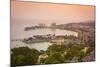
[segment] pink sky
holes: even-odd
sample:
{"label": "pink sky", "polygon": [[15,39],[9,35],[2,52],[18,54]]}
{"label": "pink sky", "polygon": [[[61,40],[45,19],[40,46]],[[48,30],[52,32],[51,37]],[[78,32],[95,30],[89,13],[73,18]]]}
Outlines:
{"label": "pink sky", "polygon": [[41,3],[27,2],[23,2],[13,1],[11,3],[11,20],[16,21],[16,20],[27,21],[31,21],[31,22],[35,20],[46,20],[54,22],[60,21],[61,23],[61,21],[66,22],[75,22],[86,21],[90,21],[95,20],[95,6],[86,6],[76,5],[60,4],[43,3]]}

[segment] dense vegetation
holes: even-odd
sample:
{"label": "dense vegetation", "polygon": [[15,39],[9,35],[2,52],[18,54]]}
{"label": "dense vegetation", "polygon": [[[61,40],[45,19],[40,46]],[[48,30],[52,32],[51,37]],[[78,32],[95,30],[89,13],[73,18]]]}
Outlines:
{"label": "dense vegetation", "polygon": [[39,51],[38,51],[35,49],[30,49],[27,47],[18,47],[20,48],[15,48],[10,51],[12,51],[11,58],[11,64],[15,66],[20,65],[26,65],[37,64],[37,60],[39,55]]}
{"label": "dense vegetation", "polygon": [[49,56],[41,63],[43,64],[51,64],[62,63],[66,63],[75,62],[82,61],[82,57],[83,58],[88,55],[93,51],[94,51],[94,47],[93,49],[94,46],[89,46],[89,48],[85,51],[87,52],[83,51],[87,45],[83,44],[73,44],[69,43],[68,45],[58,45],[54,44],[48,47],[49,48],[45,51],[39,51],[35,49],[31,49],[27,47],[23,47],[15,48],[10,51],[12,51],[11,56],[11,62],[12,66],[27,65],[35,65],[33,64],[37,65],[35,64],[41,64],[39,63],[38,62],[38,58],[40,54],[41,56],[41,52],[44,53],[42,52],[47,52],[45,53]]}

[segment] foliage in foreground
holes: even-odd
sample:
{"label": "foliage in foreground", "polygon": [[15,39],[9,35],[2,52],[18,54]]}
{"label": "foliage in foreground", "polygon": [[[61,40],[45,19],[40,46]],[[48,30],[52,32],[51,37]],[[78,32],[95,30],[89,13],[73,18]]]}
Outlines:
{"label": "foliage in foreground", "polygon": [[20,48],[15,48],[10,51],[12,51],[11,58],[11,64],[15,66],[20,65],[28,65],[37,64],[37,60],[39,55],[39,52],[35,49],[30,49],[27,47],[18,47]]}
{"label": "foliage in foreground", "polygon": [[[42,64],[50,64],[65,63],[72,62],[76,62],[77,59],[77,63],[79,61],[81,61],[81,59],[88,55],[93,51],[94,51],[94,46],[88,46],[89,47],[85,53],[83,50],[86,46],[87,48],[87,45],[85,44],[73,44],[69,43],[68,45],[58,45],[54,44],[48,47],[46,51],[45,51],[48,56],[44,61]],[[35,49],[31,49],[27,47],[18,47],[20,48],[15,48],[10,51],[12,51],[11,58],[11,63],[13,66],[26,65],[34,65],[39,64],[38,61],[39,55],[40,57],[41,52]]]}

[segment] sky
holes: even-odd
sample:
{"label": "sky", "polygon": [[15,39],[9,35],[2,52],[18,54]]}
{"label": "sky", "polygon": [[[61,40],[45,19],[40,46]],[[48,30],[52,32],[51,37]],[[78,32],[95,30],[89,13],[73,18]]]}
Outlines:
{"label": "sky", "polygon": [[48,3],[44,3],[28,2],[23,2],[12,0],[11,3],[11,21],[13,21],[13,23],[18,23],[19,21],[23,23],[28,23],[26,22],[30,23],[34,22],[38,23],[39,22],[44,23],[48,23],[55,22],[59,24],[60,23],[64,23],[79,22],[90,21],[94,21],[95,19],[95,6],[88,6],[84,5],[86,6],[79,5],[63,4],[58,4]]}

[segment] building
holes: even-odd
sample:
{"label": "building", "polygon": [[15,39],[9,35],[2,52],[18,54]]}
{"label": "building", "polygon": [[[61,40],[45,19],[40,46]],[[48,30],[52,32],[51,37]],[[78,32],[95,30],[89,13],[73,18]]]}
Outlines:
{"label": "building", "polygon": [[46,59],[48,56],[46,53],[44,53],[40,55],[38,59],[38,63],[41,64],[43,64]]}
{"label": "building", "polygon": [[55,37],[52,41],[52,43],[59,45],[62,45],[65,41],[65,36],[61,36],[63,35],[59,36],[55,36]]}
{"label": "building", "polygon": [[56,23],[55,22],[51,24],[51,27],[54,28],[56,27]]}

